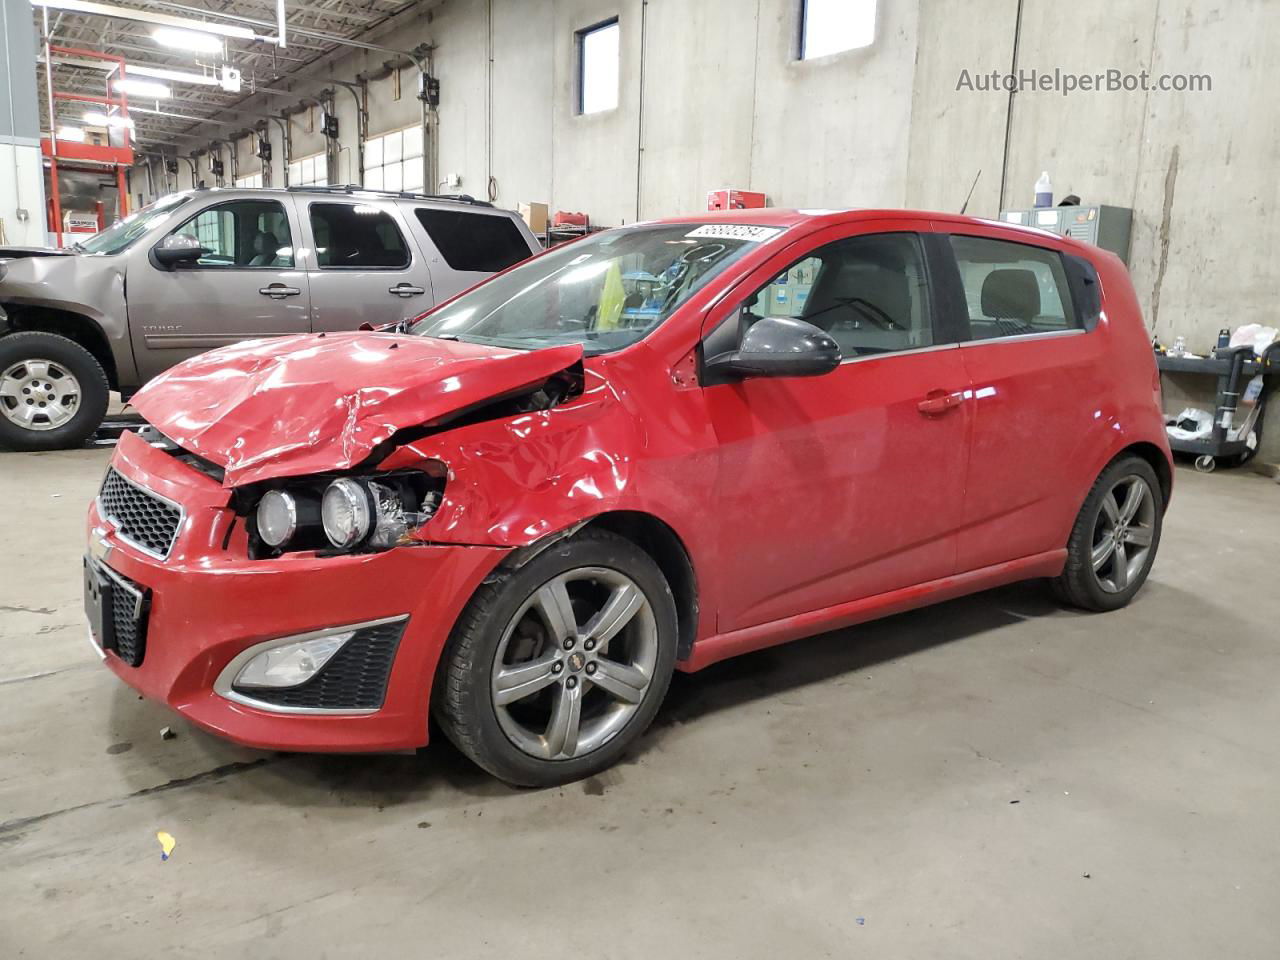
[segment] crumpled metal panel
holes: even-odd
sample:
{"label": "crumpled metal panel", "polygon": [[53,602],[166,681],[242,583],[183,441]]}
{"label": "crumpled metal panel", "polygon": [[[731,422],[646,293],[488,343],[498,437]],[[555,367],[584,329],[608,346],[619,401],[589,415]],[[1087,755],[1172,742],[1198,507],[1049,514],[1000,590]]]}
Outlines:
{"label": "crumpled metal panel", "polygon": [[148,421],[183,448],[224,468],[226,488],[265,479],[353,467],[399,430],[425,426],[457,412],[541,382],[581,361],[583,349],[577,344],[530,351],[514,350],[428,338],[362,332],[320,335],[310,334],[239,344],[205,353],[178,365],[151,381],[131,402]]}

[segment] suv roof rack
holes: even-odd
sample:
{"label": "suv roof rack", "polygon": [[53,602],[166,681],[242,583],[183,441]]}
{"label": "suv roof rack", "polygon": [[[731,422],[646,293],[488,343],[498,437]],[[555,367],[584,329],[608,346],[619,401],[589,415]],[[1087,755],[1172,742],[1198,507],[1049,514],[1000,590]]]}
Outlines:
{"label": "suv roof rack", "polygon": [[350,195],[357,193],[369,193],[387,197],[422,200],[443,200],[464,203],[477,206],[492,207],[492,203],[477,199],[467,194],[444,195],[374,189],[355,184],[307,186],[290,186],[286,188],[289,192],[311,192]]}

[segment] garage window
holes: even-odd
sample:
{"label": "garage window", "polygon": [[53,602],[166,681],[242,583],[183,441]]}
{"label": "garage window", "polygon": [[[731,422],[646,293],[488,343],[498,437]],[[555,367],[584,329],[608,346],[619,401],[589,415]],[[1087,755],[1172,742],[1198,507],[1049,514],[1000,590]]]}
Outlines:
{"label": "garage window", "polygon": [[423,171],[424,136],[422,127],[418,125],[367,139],[364,144],[364,174],[363,185],[370,189],[394,191],[421,192],[424,186]]}
{"label": "garage window", "polygon": [[620,27],[618,20],[614,19],[577,32],[579,97],[579,114],[590,114],[615,109],[618,104],[619,81]]}
{"label": "garage window", "polygon": [[349,268],[374,269],[401,268],[409,265],[410,258],[404,238],[394,219],[385,211],[369,204],[311,203],[310,218],[318,265],[323,269]]}
{"label": "garage window", "polygon": [[531,251],[523,236],[513,222],[506,216],[427,208],[418,208],[415,212],[417,218],[449,266],[460,271],[495,273],[530,256]]}
{"label": "garage window", "polygon": [[173,233],[195,236],[206,251],[196,263],[196,267],[217,268],[292,268],[294,262],[291,235],[287,216],[282,205],[274,201],[242,200],[232,201],[207,208],[178,227]]}
{"label": "garage window", "polygon": [[263,185],[261,172],[246,176],[238,177],[235,181],[236,188],[261,188]]}
{"label": "garage window", "polygon": [[320,153],[289,163],[289,185],[294,186],[320,186],[327,185],[327,159],[324,153]]}
{"label": "garage window", "polygon": [[801,0],[800,59],[808,60],[869,46],[874,42],[875,34],[877,0]]}

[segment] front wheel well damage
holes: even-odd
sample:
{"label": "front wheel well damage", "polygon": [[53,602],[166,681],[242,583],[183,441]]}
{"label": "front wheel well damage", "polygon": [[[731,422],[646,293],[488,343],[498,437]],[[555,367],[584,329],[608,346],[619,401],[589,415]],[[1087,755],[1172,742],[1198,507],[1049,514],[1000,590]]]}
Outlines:
{"label": "front wheel well damage", "polygon": [[110,346],[102,329],[93,319],[73,312],[54,308],[11,305],[4,305],[8,316],[8,332],[43,332],[62,336],[82,346],[98,361],[106,375],[111,389],[119,389],[118,374]]}

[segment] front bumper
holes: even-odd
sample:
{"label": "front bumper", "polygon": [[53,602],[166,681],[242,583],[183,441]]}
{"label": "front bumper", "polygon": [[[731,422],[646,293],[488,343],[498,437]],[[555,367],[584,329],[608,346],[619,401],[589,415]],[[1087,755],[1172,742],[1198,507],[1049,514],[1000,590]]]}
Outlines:
{"label": "front bumper", "polygon": [[[330,557],[296,554],[273,560],[247,560],[244,530],[228,507],[229,492],[206,476],[129,433],[122,436],[111,465],[135,483],[183,506],[185,514],[168,560],[155,559],[119,537],[93,503],[88,514],[90,553],[111,569],[151,592],[145,655],[137,668],[108,651],[104,661],[121,679],[148,698],[164,702],[198,726],[246,746],[278,750],[354,752],[404,749],[425,745],[432,679],[450,630],[476,588],[507,552],[499,548],[428,545],[398,548],[379,554]],[[382,705],[377,710],[351,713],[282,712],[279,708],[262,709],[221,696],[214,688],[220,673],[243,651],[265,641],[332,627],[408,616],[394,657]]]}

